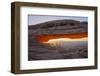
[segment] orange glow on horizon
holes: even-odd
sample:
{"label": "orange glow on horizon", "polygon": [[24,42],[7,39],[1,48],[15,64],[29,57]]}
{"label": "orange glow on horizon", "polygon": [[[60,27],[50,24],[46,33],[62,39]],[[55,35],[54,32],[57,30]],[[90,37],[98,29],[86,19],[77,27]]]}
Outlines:
{"label": "orange glow on horizon", "polygon": [[83,38],[75,39],[65,38],[61,38],[55,39],[51,39],[46,42],[43,43],[47,43],[59,41],[59,42],[62,41],[66,42],[67,41],[87,41],[87,37]]}
{"label": "orange glow on horizon", "polygon": [[83,38],[75,39],[65,38],[61,38],[55,39],[51,39],[46,42],[44,42],[42,43],[49,44],[52,46],[56,46],[62,44],[63,42],[67,42],[66,43],[70,41],[71,42],[86,41],[87,41],[87,37]]}
{"label": "orange glow on horizon", "polygon": [[36,38],[39,42],[43,43],[47,42],[51,40],[56,40],[54,39],[69,41],[67,40],[72,41],[76,41],[74,40],[78,41],[76,40],[81,40],[85,38],[87,38],[88,34],[86,33],[77,33],[75,34],[54,34],[42,35],[36,36]]}

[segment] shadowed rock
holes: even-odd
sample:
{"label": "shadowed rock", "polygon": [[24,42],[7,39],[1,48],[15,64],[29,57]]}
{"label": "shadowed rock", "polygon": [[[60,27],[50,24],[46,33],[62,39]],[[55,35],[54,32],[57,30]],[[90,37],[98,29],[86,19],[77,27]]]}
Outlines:
{"label": "shadowed rock", "polygon": [[39,35],[44,34],[63,34],[76,33],[87,32],[87,22],[82,22],[74,20],[53,20],[55,21],[50,21],[38,24],[34,25],[29,25],[28,30],[29,28],[29,34]]}

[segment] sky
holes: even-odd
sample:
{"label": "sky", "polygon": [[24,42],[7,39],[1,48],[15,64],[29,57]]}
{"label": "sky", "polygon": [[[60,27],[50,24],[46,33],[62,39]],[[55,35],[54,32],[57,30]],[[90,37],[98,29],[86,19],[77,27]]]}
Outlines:
{"label": "sky", "polygon": [[43,15],[29,15],[28,18],[28,25],[35,25],[36,24],[45,22],[55,20],[67,19],[71,19],[81,21],[81,22],[84,21],[88,21],[88,18],[87,17],[83,17],[69,16],[57,16]]}

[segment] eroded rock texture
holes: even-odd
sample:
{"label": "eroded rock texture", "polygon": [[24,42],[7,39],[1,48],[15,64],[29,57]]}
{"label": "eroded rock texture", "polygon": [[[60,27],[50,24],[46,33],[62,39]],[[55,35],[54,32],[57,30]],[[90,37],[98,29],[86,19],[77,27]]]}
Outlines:
{"label": "eroded rock texture", "polygon": [[87,25],[89,24],[87,22],[83,22],[72,20],[54,20],[56,21],[51,21],[47,22],[34,25],[32,25],[28,26],[28,60],[45,60],[60,59],[70,59],[81,58],[85,58],[89,57],[86,55],[88,54],[87,50],[88,52],[87,48],[88,44],[87,46],[87,41],[85,42],[73,43],[70,45],[70,43],[68,43],[67,46],[65,42],[64,45],[52,46],[48,44],[45,44],[41,43],[37,40],[37,36],[44,35],[45,38],[45,35],[55,35],[59,34],[57,35],[66,34],[70,34],[85,33],[87,34],[88,29]]}

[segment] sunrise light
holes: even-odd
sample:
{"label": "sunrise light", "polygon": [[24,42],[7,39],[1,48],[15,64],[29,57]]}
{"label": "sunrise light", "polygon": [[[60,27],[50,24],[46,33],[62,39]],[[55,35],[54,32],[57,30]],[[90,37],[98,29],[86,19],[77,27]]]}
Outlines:
{"label": "sunrise light", "polygon": [[48,44],[50,44],[52,46],[56,46],[62,44],[63,42],[67,42],[65,43],[70,42],[74,42],[83,41],[87,41],[87,37],[83,38],[74,39],[68,38],[63,38],[51,39],[46,42],[42,42]]}
{"label": "sunrise light", "polygon": [[88,37],[88,34],[86,33],[75,33],[73,34],[54,34],[40,35],[36,36],[37,41],[41,42],[39,43],[47,42],[47,43],[59,41],[77,41],[86,40],[84,39]]}

